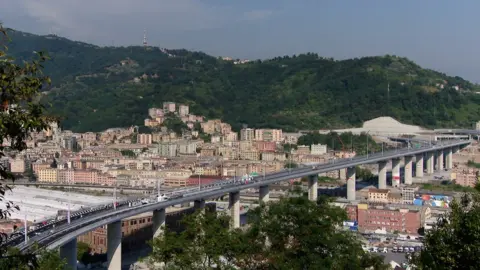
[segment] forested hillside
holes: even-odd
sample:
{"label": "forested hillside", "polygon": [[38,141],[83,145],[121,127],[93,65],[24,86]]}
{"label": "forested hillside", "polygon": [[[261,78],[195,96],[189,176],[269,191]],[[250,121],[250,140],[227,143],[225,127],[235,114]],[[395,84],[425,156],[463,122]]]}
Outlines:
{"label": "forested hillside", "polygon": [[283,57],[237,65],[202,53],[183,50],[163,50],[155,47],[99,47],[54,36],[42,36],[10,31],[12,42],[8,45],[10,54],[18,59],[26,59],[32,57],[32,51],[46,50],[52,58],[45,68],[45,72],[52,77],[53,85],[45,94],[42,101],[51,105],[50,112],[63,118],[63,127],[77,131],[99,131],[110,127],[142,125],[149,107],[160,106],[165,100],[190,104],[192,113],[204,115],[208,118],[220,118],[238,128],[242,123],[253,127],[275,127],[287,130],[333,128],[356,126],[367,120],[384,115],[391,116],[403,122],[430,127],[470,127],[473,122],[480,120],[480,96],[474,93],[478,87],[459,77],[451,77],[431,70],[423,69],[408,59],[394,56],[369,57],[338,61],[327,59],[311,53],[288,57]]}

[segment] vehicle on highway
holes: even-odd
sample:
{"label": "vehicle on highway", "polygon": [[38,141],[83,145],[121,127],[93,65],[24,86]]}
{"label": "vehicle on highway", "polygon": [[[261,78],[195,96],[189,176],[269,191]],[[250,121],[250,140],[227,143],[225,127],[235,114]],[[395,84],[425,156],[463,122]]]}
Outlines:
{"label": "vehicle on highway", "polygon": [[168,201],[170,198],[164,194],[160,194],[160,196],[157,196],[157,202]]}

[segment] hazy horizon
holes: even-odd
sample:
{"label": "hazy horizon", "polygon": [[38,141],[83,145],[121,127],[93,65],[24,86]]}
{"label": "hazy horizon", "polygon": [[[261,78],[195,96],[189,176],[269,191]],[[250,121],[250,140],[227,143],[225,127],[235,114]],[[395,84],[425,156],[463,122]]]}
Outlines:
{"label": "hazy horizon", "polygon": [[475,14],[480,4],[471,0],[453,3],[446,1],[439,2],[406,0],[401,2],[386,2],[378,0],[359,2],[354,0],[334,1],[323,1],[303,0],[301,5],[287,0],[243,1],[228,2],[217,0],[204,1],[200,0],[146,0],[134,2],[127,0],[71,0],[67,2],[58,0],[43,0],[41,4],[34,0],[6,0],[7,4],[0,12],[0,19],[6,27],[41,35],[52,33],[71,39],[101,46],[117,46],[142,45],[144,29],[147,30],[148,45],[174,49],[180,48],[202,51],[211,55],[245,59],[263,59],[310,52],[339,60],[365,56],[394,55],[406,57],[424,67],[454,76],[460,76],[474,82],[480,82],[480,75],[476,74],[480,67],[480,55],[476,52],[480,45],[480,39],[474,34],[480,19]]}

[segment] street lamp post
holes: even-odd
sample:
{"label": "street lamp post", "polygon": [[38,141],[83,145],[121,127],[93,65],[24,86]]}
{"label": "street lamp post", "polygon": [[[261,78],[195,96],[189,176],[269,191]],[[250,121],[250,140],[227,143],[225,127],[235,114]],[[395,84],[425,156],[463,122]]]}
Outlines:
{"label": "street lamp post", "polygon": [[263,163],[263,178],[265,181],[266,169],[266,165],[267,164]]}
{"label": "street lamp post", "polygon": [[198,189],[201,190],[201,178],[199,172],[198,175]]}

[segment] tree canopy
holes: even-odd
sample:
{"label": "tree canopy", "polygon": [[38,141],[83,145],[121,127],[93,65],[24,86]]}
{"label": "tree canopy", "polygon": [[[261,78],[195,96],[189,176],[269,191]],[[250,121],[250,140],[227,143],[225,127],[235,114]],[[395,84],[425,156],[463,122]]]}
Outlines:
{"label": "tree canopy", "polygon": [[149,107],[162,107],[162,102],[171,101],[190,105],[190,112],[210,118],[220,118],[238,130],[244,124],[254,128],[270,127],[288,130],[352,127],[379,116],[390,116],[406,123],[430,127],[468,127],[480,117],[480,96],[473,93],[479,87],[459,77],[454,77],[420,67],[408,59],[390,55],[375,57],[366,57],[337,61],[312,53],[274,58],[268,60],[237,64],[210,56],[204,53],[184,50],[162,50],[156,47],[100,47],[55,36],[39,36],[12,31],[13,41],[11,45],[12,53],[20,59],[29,59],[32,50],[41,49],[48,51],[53,59],[44,67],[55,83],[43,100],[52,104],[51,112],[64,118],[63,127],[75,131],[99,131],[111,127],[142,125]]}
{"label": "tree canopy", "polygon": [[[27,148],[26,139],[34,132],[43,131],[51,120],[44,115],[44,106],[35,101],[38,97],[40,90],[50,84],[50,79],[42,74],[42,65],[48,58],[44,53],[38,52],[29,57],[37,57],[29,62],[17,63],[12,57],[7,54],[8,36],[0,23],[0,157],[7,156],[9,151],[21,151]],[[0,244],[0,269],[26,269],[27,265],[39,266],[39,269],[57,269],[62,266],[59,257],[50,252],[44,252],[39,260],[32,254],[22,255],[18,250],[6,248],[3,244],[9,237],[6,233],[1,233]],[[5,201],[4,195],[6,190],[10,189],[6,184],[2,183],[6,180],[15,180],[13,175],[5,166],[0,165],[0,202],[6,206],[0,213],[0,219],[7,219],[10,215],[10,211],[20,208],[9,201]]]}
{"label": "tree canopy", "polygon": [[161,237],[155,238],[152,243],[153,251],[148,259],[150,263],[166,262],[167,269],[215,269],[234,269],[234,265],[243,269],[365,269],[370,266],[376,269],[386,269],[381,258],[364,252],[359,241],[349,232],[336,229],[347,217],[343,209],[330,205],[328,200],[321,198],[318,203],[312,202],[302,195],[282,199],[278,202],[263,204],[248,213],[249,225],[241,229],[231,230],[228,225],[230,218],[224,215],[208,212],[204,214],[200,212],[185,218],[185,231],[177,234],[166,229],[165,234]]}
{"label": "tree canopy", "polygon": [[450,205],[451,211],[439,219],[437,223],[431,230],[426,233],[424,241],[424,249],[410,260],[419,270],[451,270],[478,269],[478,252],[480,249],[480,193],[476,192],[471,193],[465,193],[461,200],[455,200]]}

